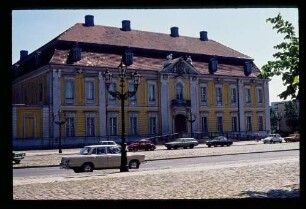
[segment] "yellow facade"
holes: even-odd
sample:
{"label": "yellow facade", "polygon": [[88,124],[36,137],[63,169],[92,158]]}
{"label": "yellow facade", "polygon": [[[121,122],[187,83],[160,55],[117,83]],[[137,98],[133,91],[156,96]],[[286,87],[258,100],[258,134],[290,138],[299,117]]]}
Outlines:
{"label": "yellow facade", "polygon": [[25,107],[18,107],[17,112],[17,138],[38,138],[42,136],[42,112],[41,108]]}

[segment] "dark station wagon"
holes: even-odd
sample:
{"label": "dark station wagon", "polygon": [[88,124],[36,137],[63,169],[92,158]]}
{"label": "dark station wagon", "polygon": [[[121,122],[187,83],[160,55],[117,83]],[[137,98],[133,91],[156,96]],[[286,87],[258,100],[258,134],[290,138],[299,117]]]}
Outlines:
{"label": "dark station wagon", "polygon": [[221,146],[229,146],[233,144],[233,141],[228,139],[224,136],[220,136],[216,137],[211,140],[206,141],[206,145],[209,147],[214,146],[214,147]]}

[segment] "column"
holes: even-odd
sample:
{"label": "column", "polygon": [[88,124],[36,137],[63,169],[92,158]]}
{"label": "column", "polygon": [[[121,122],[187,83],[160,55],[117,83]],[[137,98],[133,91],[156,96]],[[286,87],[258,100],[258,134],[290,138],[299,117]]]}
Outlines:
{"label": "column", "polygon": [[265,114],[266,130],[269,132],[266,134],[270,134],[271,130],[270,119],[270,109],[269,102],[270,104],[269,99],[269,80],[265,80],[267,81],[264,81],[264,86],[265,98],[264,103],[265,101],[264,107],[265,105]]}
{"label": "column", "polygon": [[[55,70],[57,69],[53,69],[53,76],[52,89],[53,101],[53,105],[52,110],[54,114],[58,114],[58,110],[60,109],[61,105],[61,94],[60,83],[61,73],[61,69]],[[59,137],[59,131],[58,126],[52,126],[55,128],[53,129],[54,135],[52,135],[56,138]]]}
{"label": "column", "polygon": [[168,75],[161,75],[161,118],[162,130],[162,134],[168,134],[170,130],[169,129],[170,120],[169,119],[170,114],[169,98],[170,100],[169,93],[169,86]]}
{"label": "column", "polygon": [[49,121],[50,117],[49,112],[49,107],[45,106],[44,106],[42,110],[42,117],[43,133],[42,137],[45,138],[49,138],[50,136],[49,128],[50,124],[49,125],[50,119]]}
{"label": "column", "polygon": [[106,128],[107,126],[106,109],[106,89],[104,80],[101,72],[100,71],[98,76],[99,80],[99,116],[99,120],[100,128],[99,126],[100,132],[100,136],[106,136],[107,134]]}
{"label": "column", "polygon": [[191,107],[191,111],[196,115],[196,119],[192,125],[192,131],[193,133],[198,131],[199,117],[198,97],[198,91],[197,78],[198,77],[194,76],[190,78],[190,91]]}
{"label": "column", "polygon": [[243,91],[244,93],[243,81],[242,79],[238,79],[238,89],[239,97],[238,95],[239,103],[238,105],[239,109],[239,130],[241,131],[245,131],[245,127],[244,112],[244,102]]}

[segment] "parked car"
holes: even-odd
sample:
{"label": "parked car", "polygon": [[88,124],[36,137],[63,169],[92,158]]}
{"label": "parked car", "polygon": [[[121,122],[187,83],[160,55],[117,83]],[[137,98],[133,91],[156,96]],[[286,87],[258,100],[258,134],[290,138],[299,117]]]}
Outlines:
{"label": "parked car", "polygon": [[[60,168],[65,169],[73,169],[75,173],[84,172],[91,172],[94,170],[114,168],[120,168],[121,162],[121,151],[118,146],[110,145],[91,145],[83,147],[80,151],[80,154],[62,157],[60,165]],[[127,153],[127,164],[130,169],[138,169],[141,163],[145,163],[145,155],[141,154]]]}
{"label": "parked car", "polygon": [[214,146],[214,147],[221,146],[229,146],[233,144],[233,141],[229,139],[228,139],[224,136],[218,136],[216,137],[211,140],[206,141],[206,145],[209,147]]}
{"label": "parked car", "polygon": [[194,138],[178,138],[176,139],[175,140],[175,141],[164,143],[164,144],[168,150],[173,149],[171,148],[175,149],[182,148],[187,149],[188,147],[192,149],[193,148],[199,144],[197,140]]}
{"label": "parked car", "polygon": [[17,164],[19,164],[22,159],[24,159],[24,158],[26,155],[26,153],[22,151],[13,151],[12,155],[13,155],[12,161],[16,163]]}
{"label": "parked car", "polygon": [[152,151],[156,149],[156,147],[154,143],[153,144],[150,140],[144,139],[140,139],[142,140],[138,140],[134,141],[127,146],[129,152],[130,151],[134,151],[143,150],[147,151],[151,150]]}
{"label": "parked car", "polygon": [[266,138],[262,139],[262,140],[264,144],[269,143],[275,143],[277,142],[282,143],[283,138],[278,134],[269,134]]}
{"label": "parked car", "polygon": [[295,142],[300,141],[300,134],[296,133],[294,134],[293,134],[288,135],[290,136],[284,137],[284,141],[287,142]]}
{"label": "parked car", "polygon": [[102,145],[108,145],[121,146],[118,144],[114,141],[100,141],[99,144]]}

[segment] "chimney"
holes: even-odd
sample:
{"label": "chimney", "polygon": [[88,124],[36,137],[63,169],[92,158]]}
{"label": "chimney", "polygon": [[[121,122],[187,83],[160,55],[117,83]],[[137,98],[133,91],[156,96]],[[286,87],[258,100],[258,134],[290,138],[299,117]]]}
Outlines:
{"label": "chimney", "polygon": [[24,58],[28,56],[28,51],[26,50],[21,50],[20,53],[20,60],[22,60]]}
{"label": "chimney", "polygon": [[208,31],[200,31],[200,40],[203,41],[208,41],[207,32]]}
{"label": "chimney", "polygon": [[85,26],[88,27],[94,26],[94,16],[92,15],[86,15],[85,18]]}
{"label": "chimney", "polygon": [[131,31],[130,22],[129,20],[123,20],[122,23],[122,31]]}
{"label": "chimney", "polygon": [[178,27],[171,27],[171,34],[169,34],[173,37],[179,37]]}

